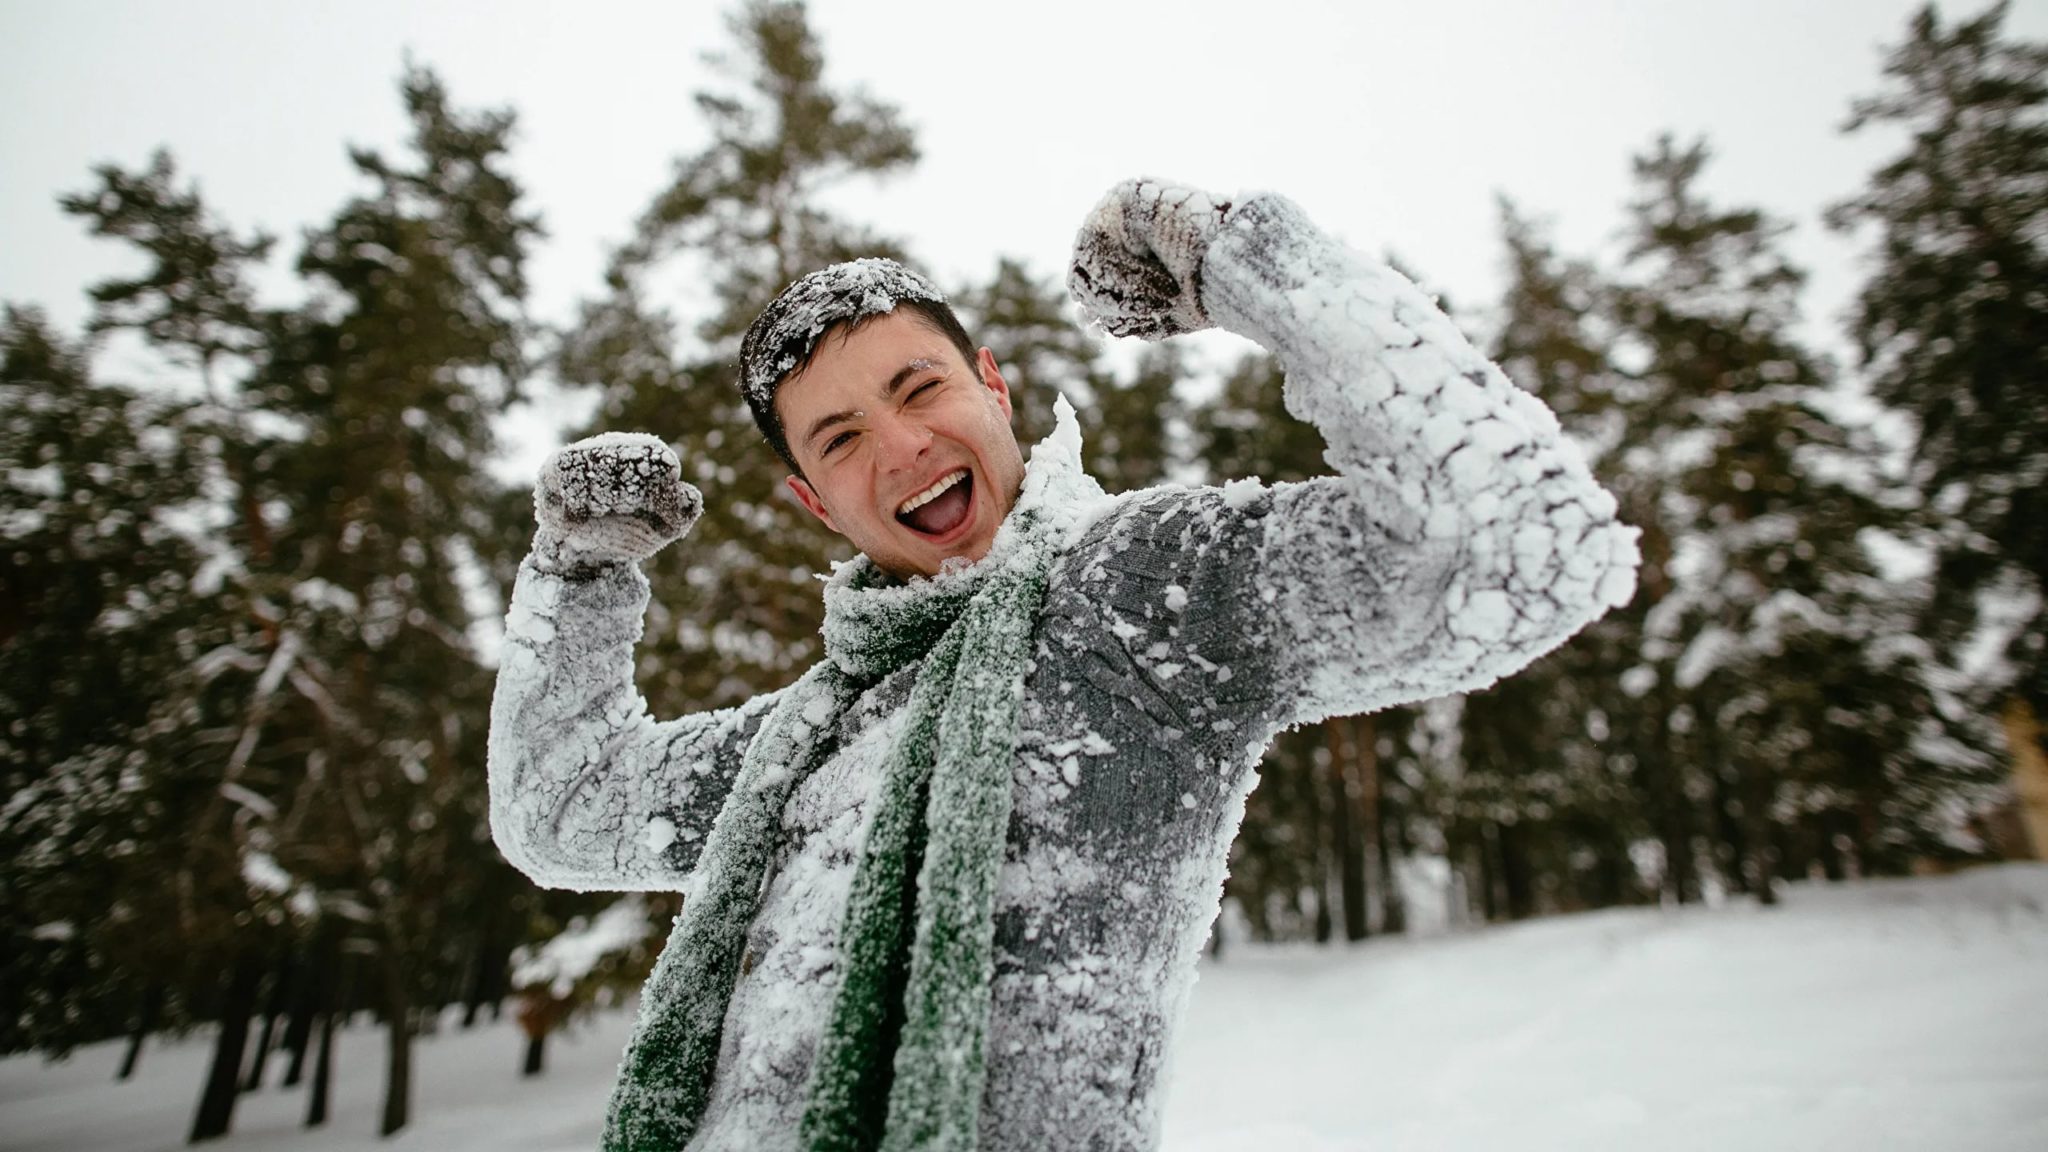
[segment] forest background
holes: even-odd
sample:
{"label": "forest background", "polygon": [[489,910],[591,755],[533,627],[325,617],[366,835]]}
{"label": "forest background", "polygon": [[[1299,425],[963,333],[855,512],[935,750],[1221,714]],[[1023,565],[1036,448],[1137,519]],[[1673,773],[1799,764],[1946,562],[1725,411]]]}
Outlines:
{"label": "forest background", "polygon": [[[560,1021],[637,987],[676,899],[541,892],[502,863],[486,830],[483,749],[499,615],[532,526],[526,481],[509,482],[502,442],[545,399],[568,402],[575,428],[651,429],[674,443],[711,509],[689,540],[658,558],[639,679],[657,716],[728,705],[788,682],[816,656],[816,571],[844,550],[786,498],[734,387],[732,354],[746,321],[793,275],[852,254],[922,255],[924,244],[860,211],[915,177],[921,140],[900,106],[834,83],[812,14],[801,4],[757,2],[737,8],[689,110],[698,137],[605,260],[600,287],[555,319],[536,314],[531,269],[543,222],[514,171],[515,111],[469,106],[423,60],[407,64],[397,94],[411,130],[402,146],[349,148],[355,192],[289,242],[225,217],[169,152],[81,172],[59,201],[73,227],[124,253],[121,269],[94,284],[82,333],[21,299],[0,320],[0,853],[0,1052],[131,1036],[130,1067],[154,1031],[219,1025],[191,1136],[226,1132],[237,1094],[273,1079],[310,1082],[308,1123],[325,1120],[324,1071],[336,1020],[371,1011],[389,1031],[383,1129],[408,1122],[414,1035],[518,1004],[535,1072]],[[1714,153],[1705,140],[1659,135],[1616,165],[1630,177],[1613,251],[1566,251],[1548,222],[1502,197],[1497,215],[1505,284],[1497,299],[1444,304],[1519,383],[1551,403],[1646,537],[1637,601],[1496,690],[1298,730],[1269,751],[1236,846],[1217,940],[1348,940],[1620,904],[1772,899],[1786,881],[1892,874],[2042,853],[2048,829],[2028,803],[2048,707],[2048,47],[2012,35],[2003,4],[1963,18],[1915,13],[1842,101],[1846,132],[1883,138],[1879,165],[1844,180],[1825,217],[1865,255],[1839,330],[1805,319],[1791,226],[1760,208],[1708,195]],[[1280,366],[1239,344],[1113,348],[1075,326],[1054,267],[1005,258],[976,273],[947,273],[964,317],[1020,386],[1020,436],[1045,432],[1055,387],[1080,405],[1090,467],[1113,492],[1164,482],[1300,479],[1323,471],[1319,438],[1280,409]]]}

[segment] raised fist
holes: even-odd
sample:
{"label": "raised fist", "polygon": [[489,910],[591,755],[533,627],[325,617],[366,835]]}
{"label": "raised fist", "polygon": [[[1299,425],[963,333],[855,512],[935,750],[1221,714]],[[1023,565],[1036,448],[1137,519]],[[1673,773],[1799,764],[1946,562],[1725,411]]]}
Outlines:
{"label": "raised fist", "polygon": [[1089,317],[1112,335],[1158,339],[1208,328],[1212,324],[1201,302],[1202,264],[1210,243],[1220,229],[1231,202],[1207,193],[1142,177],[1117,184],[1091,211],[1077,234],[1068,280],[1069,290]]}
{"label": "raised fist", "polygon": [[700,491],[681,480],[679,462],[671,449],[654,436],[634,433],[605,433],[570,444],[554,453],[543,466],[534,494],[538,529],[534,542],[534,560],[543,570],[571,574],[587,573],[602,565],[644,560],[687,532],[703,511]]}

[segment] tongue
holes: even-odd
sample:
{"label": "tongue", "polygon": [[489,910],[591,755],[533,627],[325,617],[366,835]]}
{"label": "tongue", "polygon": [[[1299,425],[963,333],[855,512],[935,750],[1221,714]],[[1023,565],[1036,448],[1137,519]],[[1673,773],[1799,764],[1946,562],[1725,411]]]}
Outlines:
{"label": "tongue", "polygon": [[968,514],[971,494],[971,477],[961,480],[943,493],[903,517],[908,525],[921,532],[932,535],[942,535],[958,527]]}

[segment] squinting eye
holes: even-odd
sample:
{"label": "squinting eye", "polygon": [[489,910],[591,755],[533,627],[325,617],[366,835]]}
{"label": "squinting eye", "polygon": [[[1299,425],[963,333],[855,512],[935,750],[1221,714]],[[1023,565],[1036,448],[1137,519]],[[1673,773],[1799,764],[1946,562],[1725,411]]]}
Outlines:
{"label": "squinting eye", "polygon": [[850,430],[839,434],[831,439],[822,450],[823,455],[830,455],[851,442],[856,434]]}
{"label": "squinting eye", "polygon": [[911,394],[910,399],[914,400],[937,388],[941,381],[937,379],[933,379],[916,388]]}

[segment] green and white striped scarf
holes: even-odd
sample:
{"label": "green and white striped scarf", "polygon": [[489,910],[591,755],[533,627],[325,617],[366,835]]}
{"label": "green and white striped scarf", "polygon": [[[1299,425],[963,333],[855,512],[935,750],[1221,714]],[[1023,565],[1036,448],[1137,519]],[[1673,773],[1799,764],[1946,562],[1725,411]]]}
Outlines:
{"label": "green and white striped scarf", "polygon": [[841,979],[812,1069],[801,1128],[801,1146],[811,1150],[972,1150],[977,1142],[993,969],[993,909],[1007,830],[1024,674],[1056,544],[1065,527],[1059,505],[1077,494],[1101,494],[1079,470],[1079,435],[1063,398],[1059,431],[1035,449],[1022,494],[986,559],[962,571],[894,587],[863,557],[837,571],[826,589],[826,657],[785,692],[756,733],[699,862],[698,884],[644,988],[641,1016],[612,1097],[603,1147],[608,1152],[675,1152],[694,1136],[710,1095],[724,1021],[769,863],[779,844],[783,808],[795,788],[822,761],[832,727],[864,690],[922,656],[904,727],[889,752],[841,931]]}

